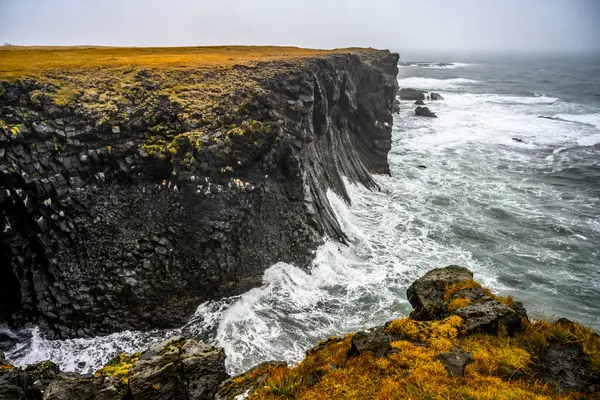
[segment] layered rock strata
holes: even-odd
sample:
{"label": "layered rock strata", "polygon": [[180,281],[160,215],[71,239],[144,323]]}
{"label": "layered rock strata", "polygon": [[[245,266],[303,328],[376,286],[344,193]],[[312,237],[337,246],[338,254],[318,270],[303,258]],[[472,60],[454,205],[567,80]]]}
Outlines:
{"label": "layered rock strata", "polygon": [[263,62],[199,70],[171,67],[164,69],[133,67],[115,71],[100,68],[46,73],[38,77],[0,81],[0,322],[18,326],[32,321],[54,338],[82,337],[128,329],[166,328],[181,325],[201,302],[240,293],[260,284],[264,269],[281,260],[304,268],[324,235],[342,242],[346,240],[326,196],[329,189],[350,202],[343,178],[377,190],[371,173],[389,173],[387,154],[391,147],[392,109],[397,88],[397,55],[384,51],[365,50],[349,54],[329,54],[311,58]]}

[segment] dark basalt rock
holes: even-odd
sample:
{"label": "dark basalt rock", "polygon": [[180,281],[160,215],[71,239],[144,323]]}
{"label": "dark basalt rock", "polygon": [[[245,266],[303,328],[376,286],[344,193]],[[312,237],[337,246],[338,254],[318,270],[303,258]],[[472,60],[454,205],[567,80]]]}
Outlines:
{"label": "dark basalt rock", "polygon": [[463,318],[463,327],[468,334],[480,332],[492,334],[497,334],[502,327],[506,328],[509,334],[513,334],[521,329],[521,316],[511,308],[491,298],[487,300],[480,299],[477,303],[459,309],[452,313]]}
{"label": "dark basalt rock", "polygon": [[[389,173],[387,154],[391,147],[392,111],[398,87],[396,78],[398,55],[383,51],[365,55],[339,55],[308,60],[260,82],[260,89],[249,104],[233,109],[232,114],[214,117],[233,122],[250,121],[270,129],[254,132],[252,141],[241,135],[228,144],[220,129],[208,130],[196,150],[183,138],[169,160],[150,157],[144,146],[148,137],[166,130],[173,136],[195,131],[180,120],[177,103],[152,91],[160,79],[140,70],[136,76],[147,83],[116,115],[127,114],[125,122],[109,116],[107,122],[78,105],[58,106],[37,92],[44,88],[40,82],[0,82],[0,118],[20,129],[19,135],[0,125],[0,321],[17,327],[33,321],[51,338],[83,337],[129,329],[145,329],[181,326],[203,301],[239,294],[261,284],[264,270],[279,261],[307,267],[324,234],[341,242],[347,241],[325,194],[331,190],[350,203],[343,177],[377,191],[378,187],[371,173]],[[277,68],[278,63],[266,63],[259,68]]]}
{"label": "dark basalt rock", "polygon": [[378,328],[373,329],[373,330],[357,332],[353,337],[351,343],[352,345],[348,352],[348,357],[357,356],[365,352],[369,352],[378,357],[382,357],[392,352],[392,348],[390,344],[390,337],[384,333],[382,329]]}
{"label": "dark basalt rock", "polygon": [[45,361],[22,368],[11,367],[0,369],[0,400],[11,400],[15,399],[32,400],[42,399],[42,393],[44,393],[52,380],[53,380],[59,375],[59,369],[57,365],[49,361]]}
{"label": "dark basalt rock", "polygon": [[523,142],[523,139],[517,137],[513,137],[512,140],[516,142],[521,143]]}
{"label": "dark basalt rock", "polygon": [[466,366],[473,361],[473,353],[465,351],[459,348],[454,348],[450,352],[437,355],[435,358],[443,363],[449,375],[453,377],[463,377]]}
{"label": "dark basalt rock", "polygon": [[182,400],[208,400],[213,399],[221,383],[230,377],[225,370],[225,350],[180,337],[175,337],[153,347],[142,355],[140,359],[132,366],[127,375],[127,381],[100,373],[94,376],[71,373],[60,373],[57,366],[50,362],[44,362],[21,368],[0,369],[0,399],[46,400],[139,400],[152,399],[161,400],[165,399]]}
{"label": "dark basalt rock", "polygon": [[398,96],[403,100],[425,100],[427,92],[419,90],[408,88],[403,88],[398,91]]}
{"label": "dark basalt rock", "polygon": [[[589,374],[589,370],[591,360],[585,353],[580,344],[576,342],[565,342],[557,339],[553,339],[544,347],[539,352],[535,358],[533,364],[533,370],[536,378],[544,382],[553,387],[561,393],[565,393],[573,391],[580,391],[597,394],[600,393],[600,374],[596,373]],[[575,323],[565,318],[562,318],[554,323],[562,329],[567,329]]]}
{"label": "dark basalt rock", "polygon": [[426,104],[422,101],[424,100],[418,100],[414,102],[414,105],[424,105]]}
{"label": "dark basalt rock", "polygon": [[420,107],[420,106],[415,109],[415,114],[416,116],[433,118],[437,118],[437,115],[429,110],[427,107]]}
{"label": "dark basalt rock", "polygon": [[540,353],[534,367],[540,379],[557,388],[562,392],[580,390],[586,383],[588,379],[587,367],[589,362],[579,345],[567,343],[552,342],[545,348]]}
{"label": "dark basalt rock", "polygon": [[220,383],[229,377],[225,370],[225,354],[223,349],[205,345],[195,341],[176,337],[161,344],[162,349],[157,355],[155,349],[149,349],[131,369],[129,373],[129,388],[134,399],[171,399],[175,400],[184,399],[195,400],[212,399],[218,388]]}
{"label": "dark basalt rock", "polygon": [[466,268],[458,266],[450,266],[443,268],[437,268],[428,272],[422,277],[416,280],[407,290],[407,297],[414,310],[411,313],[411,318],[418,320],[430,320],[439,319],[445,314],[444,297],[446,287],[449,285],[466,281],[473,279],[473,273]]}
{"label": "dark basalt rock", "polygon": [[[463,327],[468,334],[480,332],[492,334],[497,334],[500,329],[505,329],[511,335],[521,329],[523,319],[528,317],[522,303],[514,301],[513,307],[509,307],[491,297],[480,287],[469,287],[453,293],[451,299],[445,300],[445,291],[450,285],[464,283],[473,279],[473,273],[464,267],[454,266],[449,266],[444,268],[433,269],[417,280],[408,288],[407,293],[408,300],[414,309],[409,316],[417,320],[439,320],[451,315],[457,315],[463,318]],[[471,304],[453,311],[448,312],[448,302],[458,298],[470,300]]]}
{"label": "dark basalt rock", "polygon": [[430,98],[432,101],[435,100],[444,100],[443,96],[442,96],[438,93],[433,92],[433,93],[430,94]]}

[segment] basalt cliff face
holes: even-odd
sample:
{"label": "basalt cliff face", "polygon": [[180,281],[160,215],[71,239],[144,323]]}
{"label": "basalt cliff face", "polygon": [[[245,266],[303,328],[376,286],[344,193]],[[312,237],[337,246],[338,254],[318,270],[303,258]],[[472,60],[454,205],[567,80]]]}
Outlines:
{"label": "basalt cliff face", "polygon": [[115,72],[98,69],[50,74],[46,77],[0,81],[0,321],[16,326],[32,322],[42,327],[51,338],[82,337],[128,329],[170,327],[182,324],[202,301],[240,293],[260,284],[263,271],[278,260],[306,267],[324,234],[344,242],[345,237],[333,214],[326,195],[329,189],[350,202],[342,177],[377,190],[371,173],[388,173],[387,154],[391,146],[392,109],[397,88],[397,54],[372,50],[289,60],[261,62],[206,70],[131,68]]}

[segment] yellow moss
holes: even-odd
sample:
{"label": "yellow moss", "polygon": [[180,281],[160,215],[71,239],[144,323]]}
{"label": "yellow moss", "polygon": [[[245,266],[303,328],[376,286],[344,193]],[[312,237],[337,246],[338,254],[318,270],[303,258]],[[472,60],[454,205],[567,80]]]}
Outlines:
{"label": "yellow moss", "polygon": [[471,336],[461,339],[460,345],[464,350],[471,351],[474,357],[474,362],[467,367],[468,371],[472,371],[481,375],[498,375],[507,377],[511,377],[518,373],[528,372],[531,361],[531,356],[515,339],[505,336],[495,336],[480,334]]}
{"label": "yellow moss", "polygon": [[[451,300],[453,296],[461,291],[466,289],[477,288],[482,288],[485,294],[486,295],[491,297],[497,301],[511,308],[513,308],[515,304],[514,300],[512,296],[505,297],[499,296],[493,293],[489,288],[485,288],[480,285],[477,281],[471,279],[446,286],[444,293],[444,300],[447,301],[454,302]],[[465,306],[458,307],[450,310],[450,304],[448,307],[449,312]],[[454,306],[461,304],[459,303],[455,303]]]}
{"label": "yellow moss", "polygon": [[386,330],[389,333],[402,336],[409,340],[422,342],[439,352],[447,351],[451,349],[459,335],[462,324],[462,319],[458,316],[451,316],[441,321],[423,322],[413,320],[408,318],[395,320],[389,323]]}
{"label": "yellow moss", "polygon": [[421,331],[420,323],[414,320],[407,318],[393,320],[386,328],[388,332],[396,335],[400,335],[405,337],[410,340],[419,340]]}
{"label": "yellow moss", "polygon": [[[456,317],[429,323],[405,320],[395,320],[387,326],[387,332],[405,336],[417,337],[424,345],[411,343],[405,340],[394,341],[391,346],[398,351],[379,359],[368,353],[347,359],[346,353],[350,347],[350,336],[338,341],[325,342],[294,368],[280,368],[272,373],[265,386],[257,388],[250,395],[249,399],[382,399],[444,400],[453,399],[498,399],[502,400],[529,399],[567,399],[572,400],[584,398],[581,393],[557,394],[550,386],[531,381],[520,380],[519,376],[530,374],[531,355],[525,342],[520,337],[492,336],[483,334],[460,336],[461,319]],[[464,378],[455,378],[448,375],[443,364],[434,357],[443,351],[447,351],[447,346],[438,346],[437,341],[444,341],[473,353],[474,361],[466,369]],[[574,327],[568,331],[584,343],[593,344],[595,339],[584,328]],[[531,326],[532,332],[549,331],[550,327],[546,325]],[[552,332],[556,335],[557,327]]]}
{"label": "yellow moss", "polygon": [[129,369],[138,361],[141,354],[140,353],[136,353],[132,355],[125,354],[121,354],[117,356],[110,361],[102,368],[95,372],[95,376],[111,376],[122,379],[125,383],[128,379]]}
{"label": "yellow moss", "polygon": [[471,300],[467,298],[457,298],[449,302],[447,309],[451,312],[467,306],[471,304]]}
{"label": "yellow moss", "polygon": [[448,301],[452,298],[454,294],[466,289],[477,288],[481,288],[481,286],[476,280],[471,279],[460,282],[452,284],[446,286],[444,293],[444,301]]}
{"label": "yellow moss", "polygon": [[57,105],[61,105],[64,106],[76,101],[81,95],[81,93],[74,90],[68,87],[63,87],[58,90],[53,98],[53,102]]}

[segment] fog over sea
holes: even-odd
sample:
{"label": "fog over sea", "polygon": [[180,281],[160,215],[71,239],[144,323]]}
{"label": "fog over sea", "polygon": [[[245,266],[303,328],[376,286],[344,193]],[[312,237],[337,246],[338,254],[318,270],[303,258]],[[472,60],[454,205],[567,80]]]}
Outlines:
{"label": "fog over sea", "polygon": [[424,102],[440,118],[434,119],[415,117],[413,101],[401,101],[401,112],[395,116],[392,151],[388,154],[392,176],[376,176],[382,191],[373,193],[359,186],[350,186],[351,206],[330,193],[334,209],[351,242],[348,247],[328,240],[318,251],[310,273],[280,262],[265,272],[262,286],[237,297],[202,304],[186,326],[169,331],[124,332],[98,338],[57,341],[45,341],[35,328],[24,332],[0,331],[25,337],[19,346],[8,351],[7,356],[18,365],[50,359],[69,371],[92,372],[117,353],[144,350],[150,343],[173,334],[195,335],[226,349],[228,371],[236,374],[264,360],[300,361],[305,350],[329,335],[340,335],[386,322],[411,311],[405,293],[409,284],[430,269],[455,263],[473,269],[475,278],[501,294],[523,301],[531,316],[559,316],[575,319],[600,329],[600,129],[600,57],[566,56],[519,56],[454,58],[438,56],[415,58],[405,57],[400,61],[422,61],[415,65],[401,65],[398,78],[400,86],[440,93],[446,100]]}

